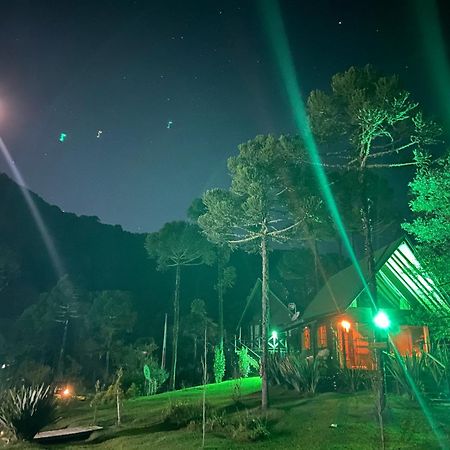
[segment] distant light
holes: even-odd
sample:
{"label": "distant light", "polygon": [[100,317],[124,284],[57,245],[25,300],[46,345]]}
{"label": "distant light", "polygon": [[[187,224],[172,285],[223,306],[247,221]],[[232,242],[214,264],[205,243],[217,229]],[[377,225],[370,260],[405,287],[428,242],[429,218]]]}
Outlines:
{"label": "distant light", "polygon": [[342,328],[348,333],[351,327],[351,326],[350,322],[346,320],[342,320],[341,323]]}
{"label": "distant light", "polygon": [[385,329],[389,328],[391,324],[390,320],[386,313],[382,311],[379,311],[373,319],[374,323],[378,328]]}
{"label": "distant light", "polygon": [[63,392],[63,396],[67,396],[66,397],[70,395],[71,393],[71,392],[69,388],[65,388]]}
{"label": "distant light", "polygon": [[277,340],[278,339],[278,335],[277,331],[273,330],[275,331],[272,331],[272,335],[271,335],[273,340]]}
{"label": "distant light", "polygon": [[67,136],[67,134],[65,133],[60,133],[59,141],[62,142],[64,142],[66,140]]}
{"label": "distant light", "polygon": [[6,364],[4,364],[6,363],[2,364],[1,369],[5,369],[6,368]]}

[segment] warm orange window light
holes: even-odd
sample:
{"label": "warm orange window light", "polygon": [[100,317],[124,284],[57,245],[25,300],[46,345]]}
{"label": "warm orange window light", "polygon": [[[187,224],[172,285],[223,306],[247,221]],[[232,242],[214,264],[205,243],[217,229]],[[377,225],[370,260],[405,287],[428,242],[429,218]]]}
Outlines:
{"label": "warm orange window light", "polygon": [[350,322],[346,320],[342,320],[341,323],[341,325],[344,330],[344,331],[348,333],[351,327],[351,326]]}
{"label": "warm orange window light", "polygon": [[305,327],[303,330],[303,348],[310,351],[311,347],[310,331],[309,327]]}
{"label": "warm orange window light", "polygon": [[326,325],[322,325],[318,327],[317,332],[317,339],[318,347],[321,348],[326,348],[327,346],[327,332]]}

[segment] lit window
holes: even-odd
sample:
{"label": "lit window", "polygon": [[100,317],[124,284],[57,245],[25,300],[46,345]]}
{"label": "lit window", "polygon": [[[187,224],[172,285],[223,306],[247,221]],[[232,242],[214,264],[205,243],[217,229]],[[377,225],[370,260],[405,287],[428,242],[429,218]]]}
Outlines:
{"label": "lit window", "polygon": [[326,325],[322,325],[318,327],[317,332],[317,344],[319,348],[326,348],[327,346],[327,332]]}
{"label": "lit window", "polygon": [[311,348],[311,342],[310,331],[309,327],[305,327],[303,330],[303,349],[308,350],[312,349]]}

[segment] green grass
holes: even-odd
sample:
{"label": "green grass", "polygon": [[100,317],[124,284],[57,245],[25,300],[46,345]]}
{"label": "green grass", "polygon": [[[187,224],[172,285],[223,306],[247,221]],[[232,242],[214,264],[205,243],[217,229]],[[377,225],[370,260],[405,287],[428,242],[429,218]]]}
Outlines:
{"label": "green grass", "polygon": [[[267,417],[267,423],[271,436],[264,441],[254,442],[237,441],[220,432],[208,432],[206,438],[206,449],[267,449],[271,448],[292,449],[379,449],[379,431],[374,411],[372,393],[345,394],[329,393],[310,398],[301,397],[295,392],[276,388],[271,391],[271,409]],[[62,448],[69,449],[195,449],[201,447],[201,430],[188,428],[170,431],[161,427],[162,411],[173,401],[201,402],[202,387],[188,389],[125,401],[123,405],[122,427],[115,427],[115,405],[106,405],[99,408],[97,424],[106,427],[103,431],[94,433],[88,441],[66,445],[47,445],[45,448],[56,449]],[[389,396],[386,417],[386,449],[440,449],[439,445],[419,407],[413,402],[399,396]],[[226,418],[239,414],[233,399],[234,381],[228,381],[207,386],[207,401],[217,409],[226,411]],[[92,424],[93,414],[88,401],[71,404],[60,413],[64,417],[57,423],[56,428]],[[241,381],[241,401],[250,415],[258,415],[260,381],[257,377]],[[449,421],[450,407],[433,407],[432,412],[438,428],[445,435],[448,444],[450,436],[450,426]],[[44,448],[38,445],[17,444],[8,448],[29,449]],[[329,428],[332,423],[337,424],[337,428]]]}

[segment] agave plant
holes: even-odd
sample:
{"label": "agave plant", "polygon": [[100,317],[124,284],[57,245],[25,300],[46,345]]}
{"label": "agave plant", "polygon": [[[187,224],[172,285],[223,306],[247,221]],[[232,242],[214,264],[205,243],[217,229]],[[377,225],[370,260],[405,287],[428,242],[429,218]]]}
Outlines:
{"label": "agave plant", "polygon": [[56,407],[52,393],[51,386],[40,385],[36,387],[24,387],[11,389],[4,395],[0,407],[0,426],[19,439],[32,440],[35,434],[40,431],[43,427],[53,422],[55,418]]}
{"label": "agave plant", "polygon": [[416,390],[423,392],[424,388],[424,384],[423,382],[426,369],[424,355],[413,353],[404,356],[396,357],[391,356],[388,360],[387,368],[400,386],[410,399],[414,399]]}

